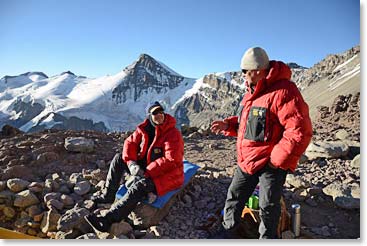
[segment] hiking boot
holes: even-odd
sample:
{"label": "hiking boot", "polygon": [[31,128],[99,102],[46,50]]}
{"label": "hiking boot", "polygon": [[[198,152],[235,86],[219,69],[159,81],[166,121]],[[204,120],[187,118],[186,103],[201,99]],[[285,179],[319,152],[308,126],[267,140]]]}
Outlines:
{"label": "hiking boot", "polygon": [[90,225],[95,229],[101,232],[108,232],[111,226],[111,224],[107,219],[106,217],[98,217],[94,214],[91,214],[87,216],[84,216],[84,218],[88,223]]}
{"label": "hiking boot", "polygon": [[111,196],[107,196],[103,194],[102,195],[96,196],[91,197],[91,199],[95,204],[108,203],[113,203],[115,199],[115,197]]}

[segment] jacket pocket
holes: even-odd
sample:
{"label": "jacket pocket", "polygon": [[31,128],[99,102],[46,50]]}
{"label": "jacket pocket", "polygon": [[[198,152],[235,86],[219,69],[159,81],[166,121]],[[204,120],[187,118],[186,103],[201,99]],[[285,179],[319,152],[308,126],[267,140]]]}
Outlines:
{"label": "jacket pocket", "polygon": [[159,158],[163,157],[163,149],[159,147],[153,147],[151,155],[151,161],[153,161]]}
{"label": "jacket pocket", "polygon": [[258,142],[262,142],[266,141],[265,136],[267,125],[267,109],[263,107],[259,107],[253,106],[250,109],[246,124],[246,131],[244,135],[244,138],[250,140],[256,141]]}

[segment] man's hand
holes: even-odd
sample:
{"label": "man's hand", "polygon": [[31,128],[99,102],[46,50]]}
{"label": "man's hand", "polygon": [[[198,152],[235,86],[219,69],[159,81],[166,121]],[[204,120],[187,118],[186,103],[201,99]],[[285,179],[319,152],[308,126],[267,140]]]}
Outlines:
{"label": "man's hand", "polygon": [[142,177],[136,176],[130,176],[130,177],[127,181],[126,179],[125,186],[126,188],[130,188],[131,185],[142,179]]}
{"label": "man's hand", "polygon": [[133,176],[137,176],[144,177],[144,172],[140,167],[135,161],[130,161],[128,167],[131,175]]}
{"label": "man's hand", "polygon": [[218,134],[222,131],[224,131],[228,129],[229,127],[229,123],[225,120],[223,121],[214,121],[211,126],[211,128],[210,128],[213,133]]}

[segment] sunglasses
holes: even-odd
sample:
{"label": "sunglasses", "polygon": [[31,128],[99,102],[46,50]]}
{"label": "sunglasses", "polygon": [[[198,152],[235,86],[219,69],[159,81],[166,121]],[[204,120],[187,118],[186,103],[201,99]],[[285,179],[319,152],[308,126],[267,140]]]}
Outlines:
{"label": "sunglasses", "polygon": [[150,114],[154,115],[161,114],[165,113],[164,112],[163,110],[159,109],[160,110],[156,110]]}
{"label": "sunglasses", "polygon": [[245,74],[250,70],[242,69],[242,73]]}

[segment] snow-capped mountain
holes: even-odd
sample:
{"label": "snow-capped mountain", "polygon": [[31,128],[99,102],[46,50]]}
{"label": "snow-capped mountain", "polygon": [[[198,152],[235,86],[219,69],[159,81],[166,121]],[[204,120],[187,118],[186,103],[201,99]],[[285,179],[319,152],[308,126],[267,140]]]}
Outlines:
{"label": "snow-capped mountain", "polygon": [[85,129],[93,129],[109,131],[134,129],[137,123],[145,119],[145,108],[149,102],[157,100],[162,102],[170,114],[174,111],[173,104],[183,96],[185,91],[191,88],[195,81],[194,79],[186,78],[173,71],[162,63],[155,60],[148,55],[142,54],[139,59],[122,71],[112,76],[105,76],[93,79],[75,75],[68,71],[55,76],[49,77],[41,73],[36,72],[28,73],[17,76],[6,76],[0,80],[0,100],[1,124],[9,123],[25,131],[32,131],[47,128],[59,128],[64,129],[67,124],[69,128],[80,130]]}
{"label": "snow-capped mountain", "polygon": [[[19,128],[24,131],[35,131],[52,128],[82,130],[88,129],[103,131],[121,131],[132,130],[146,117],[145,110],[147,104],[156,100],[163,104],[167,112],[175,116],[178,122],[178,127],[182,124],[205,128],[214,120],[236,114],[237,108],[245,90],[244,85],[239,82],[240,75],[239,71],[209,74],[197,79],[187,78],[174,71],[164,64],[143,53],[138,59],[115,75],[96,78],[88,78],[84,76],[78,76],[69,71],[50,77],[41,72],[30,72],[16,76],[5,76],[0,81],[0,127],[5,124],[9,124]],[[293,63],[289,64],[293,73],[292,78],[302,92],[312,108],[334,98],[331,94],[359,90],[360,63],[359,52],[359,45],[342,54],[329,56],[309,69]],[[316,94],[310,89],[324,84],[322,93],[316,87]]]}

